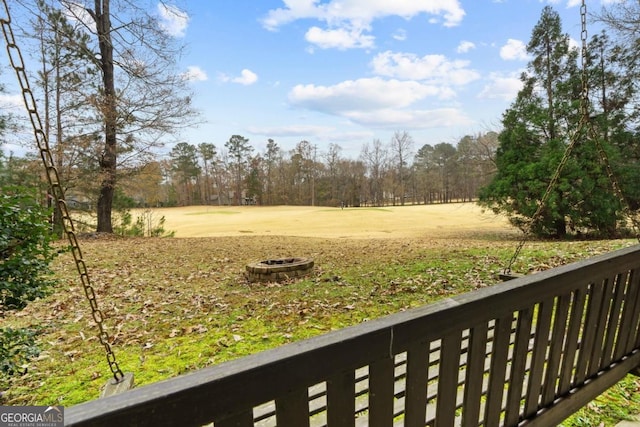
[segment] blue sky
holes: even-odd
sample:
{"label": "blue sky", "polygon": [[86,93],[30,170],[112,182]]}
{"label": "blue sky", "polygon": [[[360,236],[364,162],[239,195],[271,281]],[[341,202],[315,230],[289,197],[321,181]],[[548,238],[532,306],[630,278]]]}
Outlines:
{"label": "blue sky", "polygon": [[[272,138],[286,151],[302,140],[307,140],[323,151],[332,143],[341,146],[343,156],[355,158],[363,145],[377,139],[387,143],[395,131],[407,131],[414,139],[416,149],[425,144],[456,143],[463,135],[499,129],[502,112],[510,105],[520,87],[519,76],[527,63],[525,47],[545,5],[551,4],[561,17],[564,31],[577,40],[580,35],[580,2],[574,0],[224,0],[184,1],[172,10],[150,3],[165,19],[166,29],[188,46],[178,66],[190,80],[195,104],[205,122],[183,133],[179,139],[194,144],[209,142],[221,147],[234,134],[245,136],[259,153],[264,151],[267,139]],[[586,2],[591,12],[599,11],[604,1],[593,0]]]}

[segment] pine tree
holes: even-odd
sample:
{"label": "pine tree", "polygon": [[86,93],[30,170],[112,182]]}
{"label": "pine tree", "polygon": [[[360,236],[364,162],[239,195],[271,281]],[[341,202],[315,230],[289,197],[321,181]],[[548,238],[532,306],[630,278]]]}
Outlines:
{"label": "pine tree", "polygon": [[570,48],[568,35],[563,33],[559,15],[548,5],[543,9],[540,19],[533,29],[527,52],[532,58],[525,73],[521,77],[523,87],[512,105],[503,115],[503,130],[499,136],[499,146],[496,154],[497,172],[492,182],[480,192],[480,203],[498,213],[505,213],[514,225],[523,228],[530,226],[535,234],[562,237],[566,235],[573,202],[571,193],[579,177],[575,175],[580,170],[575,161],[568,162],[561,178],[550,194],[545,208],[531,225],[531,220],[566,149],[571,133],[579,121],[580,78],[577,65],[577,51]]}

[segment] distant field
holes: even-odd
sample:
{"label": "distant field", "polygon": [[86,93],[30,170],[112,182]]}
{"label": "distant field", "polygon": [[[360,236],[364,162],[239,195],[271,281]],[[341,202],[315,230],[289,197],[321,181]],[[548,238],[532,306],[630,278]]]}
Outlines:
{"label": "distant field", "polygon": [[255,235],[265,236],[272,235],[335,238],[372,238],[429,237],[463,236],[470,233],[517,233],[508,223],[505,218],[481,210],[477,205],[470,203],[454,203],[456,204],[347,208],[288,206],[265,207],[253,206],[195,206],[175,208],[162,208],[153,210],[153,218],[158,219],[162,216],[166,218],[165,230],[174,231],[176,237],[201,237]]}

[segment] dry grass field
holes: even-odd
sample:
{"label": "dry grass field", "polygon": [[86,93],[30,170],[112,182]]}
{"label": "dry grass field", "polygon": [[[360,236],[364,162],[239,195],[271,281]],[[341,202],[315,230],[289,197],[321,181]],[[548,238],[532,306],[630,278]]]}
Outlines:
{"label": "dry grass field", "polygon": [[[166,220],[165,228],[169,231],[175,231],[175,237],[210,237],[247,235],[266,236],[289,236],[358,239],[367,238],[446,237],[485,234],[514,234],[518,232],[510,227],[506,219],[489,212],[484,212],[477,205],[470,203],[453,203],[455,204],[348,208],[289,206],[266,207],[252,206],[196,206],[177,208],[164,208],[151,210],[154,219],[164,216]],[[133,215],[140,214],[134,210]]]}

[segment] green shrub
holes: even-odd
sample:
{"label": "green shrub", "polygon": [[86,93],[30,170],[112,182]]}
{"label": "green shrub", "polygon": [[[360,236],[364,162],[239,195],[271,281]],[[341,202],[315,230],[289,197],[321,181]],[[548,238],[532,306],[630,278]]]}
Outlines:
{"label": "green shrub", "polygon": [[39,356],[39,350],[37,346],[35,337],[36,331],[29,329],[0,328],[0,375],[10,376],[19,373],[26,373],[26,365],[30,358]]}
{"label": "green shrub", "polygon": [[35,199],[22,190],[9,189],[4,187],[0,199],[0,313],[7,310],[20,309],[24,308],[28,302],[46,295],[55,282],[51,277],[49,265],[58,253],[52,246],[54,237],[50,229],[48,211],[36,203]]}
{"label": "green shrub", "polygon": [[[25,190],[4,186],[0,195],[0,318],[8,310],[19,310],[25,307],[28,302],[44,296],[51,290],[55,282],[51,277],[50,263],[58,253],[52,245],[54,237],[50,228],[48,211],[37,204],[34,197],[30,196]],[[19,373],[25,372],[28,360],[38,354],[35,337],[35,331],[27,329],[0,328],[0,379]]]}
{"label": "green shrub", "polygon": [[166,231],[164,227],[165,223],[165,217],[156,218],[152,209],[143,210],[140,215],[136,216],[135,221],[129,209],[118,210],[114,227],[114,232],[119,235],[133,237],[173,237],[176,232]]}

